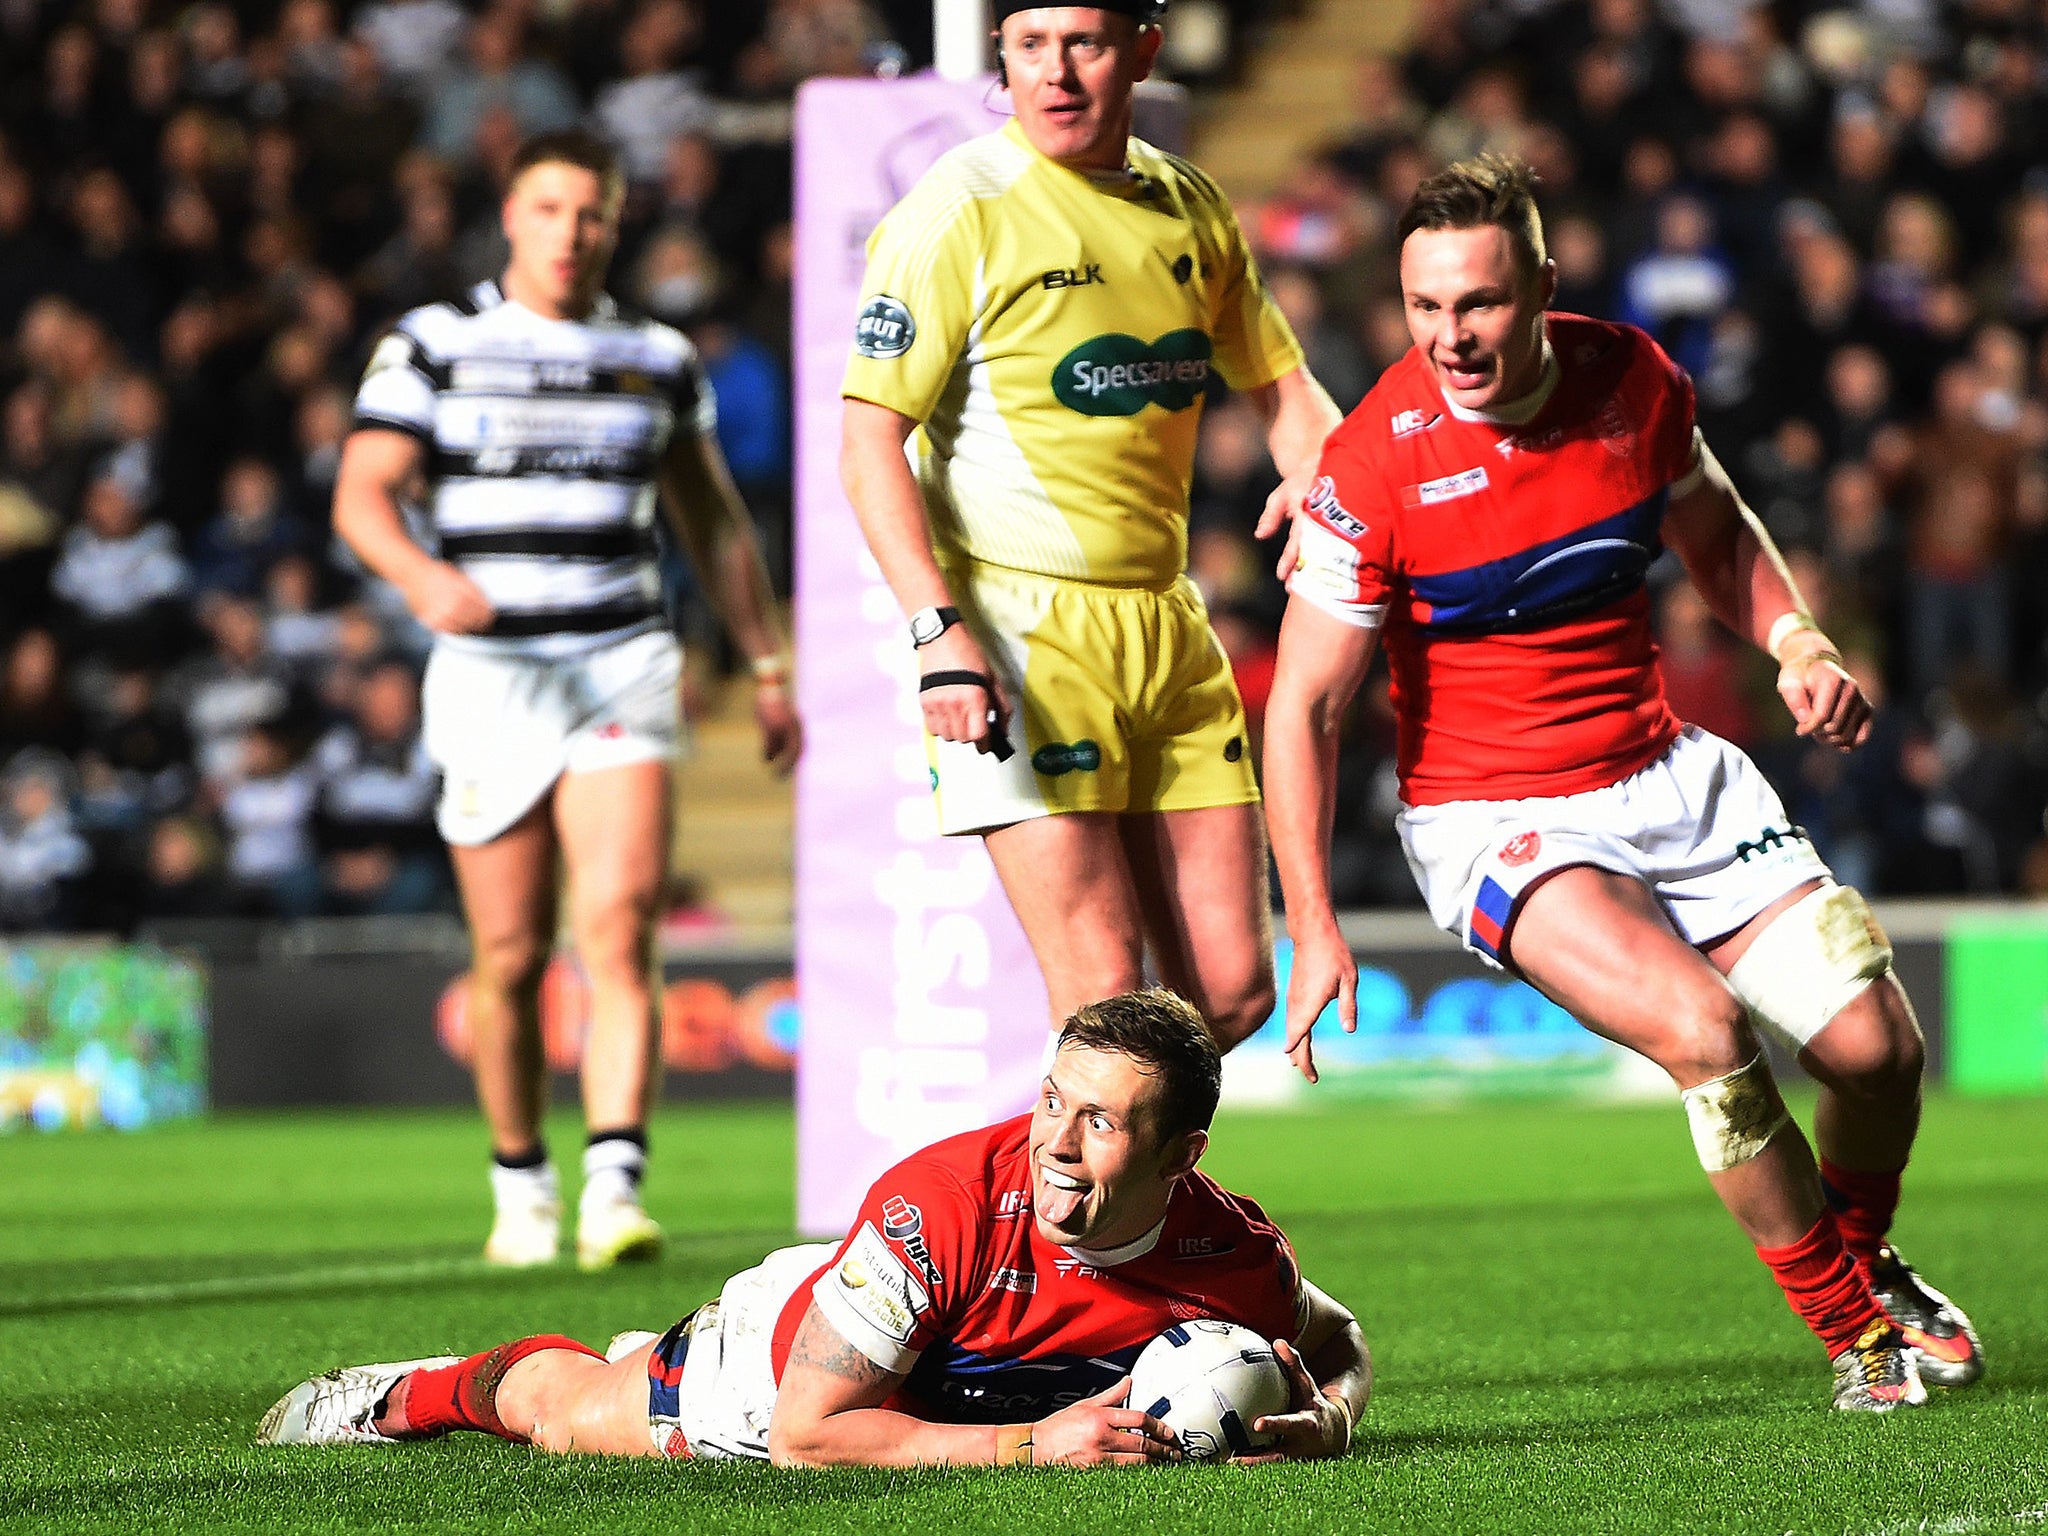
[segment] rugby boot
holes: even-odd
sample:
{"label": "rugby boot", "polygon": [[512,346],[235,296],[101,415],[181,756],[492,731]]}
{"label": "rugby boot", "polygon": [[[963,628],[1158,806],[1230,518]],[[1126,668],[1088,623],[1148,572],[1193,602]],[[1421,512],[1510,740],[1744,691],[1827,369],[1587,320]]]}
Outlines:
{"label": "rugby boot", "polygon": [[644,1210],[636,1194],[629,1193],[593,1200],[586,1198],[580,1205],[577,1235],[577,1263],[585,1271],[602,1270],[624,1262],[651,1261],[659,1256],[663,1242],[663,1230]]}
{"label": "rugby boot", "polygon": [[373,1427],[377,1411],[399,1380],[414,1371],[456,1364],[464,1357],[450,1355],[402,1362],[339,1367],[305,1381],[272,1406],[261,1421],[256,1439],[259,1445],[384,1445],[400,1443],[397,1438],[383,1434]]}
{"label": "rugby boot", "polygon": [[1887,1413],[1897,1408],[1924,1406],[1929,1398],[1916,1366],[1916,1351],[1907,1345],[1899,1329],[1885,1318],[1873,1322],[1855,1343],[1833,1358],[1834,1385],[1833,1407],[1841,1411]]}
{"label": "rugby boot", "polygon": [[491,1169],[495,1213],[493,1226],[482,1253],[486,1263],[515,1269],[553,1264],[558,1255],[562,1211],[553,1167],[544,1164],[538,1169]]}
{"label": "rugby boot", "polygon": [[1981,1345],[1969,1318],[1942,1293],[1927,1284],[1889,1243],[1881,1244],[1869,1272],[1872,1290],[1914,1353],[1920,1375],[1928,1384],[1950,1388],[1969,1386],[1984,1373]]}

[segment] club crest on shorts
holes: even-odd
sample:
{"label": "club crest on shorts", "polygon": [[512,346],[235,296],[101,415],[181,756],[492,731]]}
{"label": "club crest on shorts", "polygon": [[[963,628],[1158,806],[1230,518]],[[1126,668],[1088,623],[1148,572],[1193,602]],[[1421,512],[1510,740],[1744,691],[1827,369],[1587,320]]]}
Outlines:
{"label": "club crest on shorts", "polygon": [[1507,841],[1500,850],[1497,856],[1500,863],[1509,867],[1520,867],[1528,864],[1536,858],[1541,848],[1541,833],[1531,830],[1519,833]]}

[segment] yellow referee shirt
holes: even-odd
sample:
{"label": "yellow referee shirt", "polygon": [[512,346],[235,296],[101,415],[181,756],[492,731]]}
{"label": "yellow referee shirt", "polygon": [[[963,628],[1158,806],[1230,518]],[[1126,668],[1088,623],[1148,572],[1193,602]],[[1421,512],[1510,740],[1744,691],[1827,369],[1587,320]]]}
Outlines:
{"label": "yellow referee shirt", "polygon": [[1071,170],[1035,151],[1014,121],[945,155],[883,220],[869,240],[863,306],[842,394],[890,408],[923,424],[915,442],[936,552],[1051,577],[1162,589],[1185,569],[1187,500],[1201,404],[1212,368],[1234,389],[1262,386],[1302,365],[1299,344],[1264,290],[1234,214],[1216,184],[1186,161],[1132,138],[1125,172],[1099,175]]}

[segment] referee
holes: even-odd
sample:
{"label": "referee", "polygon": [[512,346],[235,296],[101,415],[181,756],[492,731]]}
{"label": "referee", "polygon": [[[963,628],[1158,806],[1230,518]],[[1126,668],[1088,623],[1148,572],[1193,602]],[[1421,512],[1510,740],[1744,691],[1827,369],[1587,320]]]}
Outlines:
{"label": "referee", "polygon": [[1015,109],[1014,121],[945,155],[885,218],[870,241],[861,315],[844,383],[843,479],[871,550],[909,621],[906,643],[916,646],[940,831],[981,835],[1046,979],[1054,1020],[1091,1001],[1143,986],[1148,948],[1161,979],[1195,1003],[1227,1050],[1258,1028],[1274,1003],[1265,850],[1243,704],[1186,566],[1188,493],[1201,408],[1213,377],[1245,392],[1266,419],[1268,449],[1284,474],[1311,468],[1338,414],[1267,293],[1226,198],[1199,168],[1131,136],[1133,95],[1160,50],[1159,0],[1051,7],[997,0],[999,69]]}
{"label": "referee", "polygon": [[[696,563],[723,621],[752,663],[764,756],[785,771],[799,752],[802,732],[786,688],[784,646],[754,534],[713,435],[716,406],[690,341],[673,329],[627,312],[601,290],[616,241],[624,182],[611,149],[574,129],[535,137],[515,158],[501,214],[511,253],[502,280],[405,314],[369,361],[336,485],[334,526],[370,569],[396,586],[436,638],[422,690],[426,747],[444,776],[437,822],[451,849],[473,947],[468,1002],[477,1090],[493,1142],[496,1217],[484,1257],[514,1267],[554,1261],[562,1207],[540,1128],[547,1092],[539,1023],[539,985],[557,933],[557,855],[566,866],[569,927],[591,991],[591,1022],[581,1078],[588,1133],[577,1230],[577,1261],[590,1270],[657,1254],[662,1236],[639,1199],[658,1056],[651,939],[671,842],[671,761],[679,742],[680,649],[663,620],[652,526],[657,501]],[[399,504],[424,484],[437,550],[411,538]]]}

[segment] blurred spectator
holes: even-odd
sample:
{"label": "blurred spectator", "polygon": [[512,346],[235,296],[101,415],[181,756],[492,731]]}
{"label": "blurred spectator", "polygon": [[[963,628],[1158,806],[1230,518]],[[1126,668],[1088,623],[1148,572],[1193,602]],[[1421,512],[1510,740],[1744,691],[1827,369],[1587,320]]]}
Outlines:
{"label": "blurred spectator", "polygon": [[182,702],[186,724],[194,743],[196,766],[202,778],[215,782],[231,777],[242,757],[242,735],[263,722],[283,719],[293,702],[289,674],[266,649],[262,615],[251,600],[218,594],[205,605],[202,621],[212,640],[211,652],[187,665],[172,691]]}
{"label": "blurred spectator", "polygon": [[16,754],[0,772],[0,933],[67,926],[75,916],[80,888],[91,867],[91,848],[73,827],[67,803],[71,773],[63,756],[43,748]]}
{"label": "blurred spectator", "polygon": [[1734,297],[1734,270],[1715,244],[1712,213],[1700,199],[1682,194],[1668,197],[1657,211],[1655,245],[1629,265],[1621,278],[1621,319],[1648,331],[1681,366],[1696,374],[1706,364],[1714,321]]}
{"label": "blurred spectator", "polygon": [[312,561],[304,553],[288,552],[271,564],[264,581],[266,650],[284,667],[296,686],[316,690],[339,653],[342,618],[338,613],[318,609],[318,577]]}
{"label": "blurred spectator", "polygon": [[454,0],[372,0],[355,14],[354,31],[373,51],[382,72],[416,94],[426,94],[433,80],[455,55],[468,18]]}
{"label": "blurred spectator", "polygon": [[31,299],[43,291],[57,265],[56,246],[39,224],[36,205],[36,185],[27,168],[0,155],[0,341],[13,336]]}
{"label": "blurred spectator", "polygon": [[465,44],[466,63],[437,76],[429,101],[429,113],[422,135],[424,146],[458,165],[479,157],[479,132],[493,108],[509,112],[518,138],[572,125],[578,115],[575,98],[566,81],[551,65],[524,55],[521,24],[511,12],[500,10],[480,15],[469,23]]}
{"label": "blurred spectator", "polygon": [[1347,412],[1361,400],[1374,377],[1358,347],[1347,332],[1330,319],[1320,284],[1309,271],[1285,267],[1266,273],[1269,290],[1302,345],[1311,372],[1321,382],[1339,408]]}
{"label": "blurred spectator", "polygon": [[235,893],[226,878],[218,842],[206,824],[194,815],[165,816],[150,828],[138,905],[142,916],[160,919],[222,918],[236,913]]}
{"label": "blurred spectator", "polygon": [[171,529],[159,522],[145,521],[129,483],[118,472],[98,472],[84,490],[81,521],[65,538],[51,579],[61,627],[78,654],[166,655],[178,652],[187,622],[183,602],[191,586],[190,572]]}
{"label": "blurred spectator", "polygon": [[619,147],[628,181],[636,185],[655,184],[664,177],[669,143],[679,135],[706,127],[714,111],[701,71],[682,69],[681,62],[694,50],[702,30],[695,0],[644,0],[627,23],[618,48],[622,77],[604,86],[596,95],[591,114],[593,127]]}
{"label": "blurred spectator", "polygon": [[405,661],[385,660],[369,671],[357,693],[352,718],[328,732],[313,757],[320,785],[316,826],[320,857],[320,908],[341,915],[417,913],[446,907],[452,894],[446,859],[434,823],[439,778],[421,743],[417,676]]}
{"label": "blurred spectator", "polygon": [[83,741],[83,726],[67,694],[62,653],[51,631],[34,627],[17,634],[7,648],[0,672],[0,766],[20,751],[36,747],[68,755]]}
{"label": "blurred spectator", "polygon": [[221,591],[241,597],[255,597],[265,590],[272,567],[287,557],[303,553],[309,543],[303,526],[287,511],[276,471],[263,459],[243,456],[230,465],[224,478],[220,512],[202,529],[194,545],[193,568],[201,592]]}
{"label": "blurred spectator", "polygon": [[319,788],[315,769],[303,758],[303,745],[279,718],[253,721],[230,742],[231,762],[212,786],[227,839],[226,870],[235,888],[237,907],[250,915],[294,918],[313,915],[319,907],[320,877],[311,827]]}

